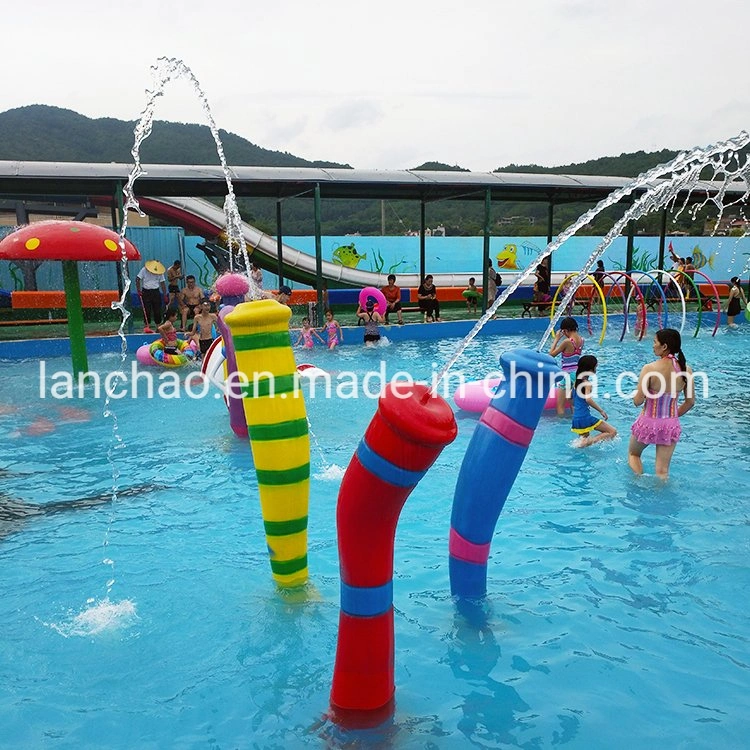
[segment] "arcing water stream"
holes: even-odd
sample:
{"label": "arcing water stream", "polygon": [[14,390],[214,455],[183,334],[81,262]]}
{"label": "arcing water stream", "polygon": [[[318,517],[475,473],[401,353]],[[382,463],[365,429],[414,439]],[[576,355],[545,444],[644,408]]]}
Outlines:
{"label": "arcing water stream", "polygon": [[689,194],[696,186],[704,168],[713,168],[713,179],[720,181],[713,194],[705,199],[715,204],[721,215],[727,206],[724,202],[727,189],[734,180],[744,180],[744,193],[739,200],[745,200],[750,192],[750,165],[747,159],[740,163],[739,151],[750,142],[750,134],[744,130],[734,138],[703,148],[696,148],[680,154],[665,164],[659,165],[644,173],[622,188],[613,192],[580,217],[547,246],[492,304],[457,348],[435,379],[435,388],[459,359],[465,349],[496,311],[522,283],[532,275],[537,264],[550,255],[580,229],[588,224],[605,209],[618,203],[639,191],[644,191],[631,205],[620,220],[616,222],[573,281],[540,343],[541,348],[578,288],[601,256],[630,220],[636,219],[676,201],[681,191],[688,191],[685,201],[687,206]]}

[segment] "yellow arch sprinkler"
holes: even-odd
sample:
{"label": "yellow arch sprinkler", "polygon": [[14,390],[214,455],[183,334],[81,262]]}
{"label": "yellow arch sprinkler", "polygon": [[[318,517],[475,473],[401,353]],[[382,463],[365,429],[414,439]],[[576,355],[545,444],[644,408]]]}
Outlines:
{"label": "yellow arch sprinkler", "polygon": [[273,578],[283,589],[304,585],[308,576],[307,549],[307,527],[309,495],[310,458],[308,425],[305,404],[299,384],[288,328],[291,310],[271,299],[241,303],[225,317],[225,322],[231,331],[237,362],[237,372],[245,375],[247,382],[230,389],[230,397],[236,397],[241,393],[250,442],[258,480],[260,499]]}
{"label": "yellow arch sprinkler", "polygon": [[[594,288],[597,292],[601,303],[603,316],[602,323],[602,329],[599,341],[599,345],[603,343],[605,337],[607,325],[607,311],[606,298],[600,285],[593,276],[587,274],[586,278],[592,283]],[[558,287],[552,300],[550,311],[550,319],[554,321],[555,308],[558,298],[567,281],[577,276],[576,272],[567,275]]]}

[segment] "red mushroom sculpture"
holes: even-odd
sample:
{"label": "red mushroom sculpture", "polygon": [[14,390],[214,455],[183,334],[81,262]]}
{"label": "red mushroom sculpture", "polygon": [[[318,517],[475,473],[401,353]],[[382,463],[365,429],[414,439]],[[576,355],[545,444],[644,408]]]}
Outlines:
{"label": "red mushroom sculpture", "polygon": [[74,377],[88,370],[77,261],[121,261],[123,252],[123,242],[127,260],[140,260],[139,251],[127,240],[122,240],[118,234],[101,226],[78,221],[41,221],[24,226],[8,235],[0,241],[0,260],[61,260],[63,265],[63,276]]}

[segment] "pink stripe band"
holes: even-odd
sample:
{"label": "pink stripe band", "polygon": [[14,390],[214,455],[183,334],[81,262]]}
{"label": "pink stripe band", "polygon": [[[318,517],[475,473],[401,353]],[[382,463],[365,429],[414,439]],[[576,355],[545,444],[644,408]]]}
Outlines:
{"label": "pink stripe band", "polygon": [[490,543],[482,544],[476,544],[469,541],[464,538],[453,528],[451,528],[449,538],[449,552],[452,557],[471,563],[482,564],[486,564],[489,556],[490,548]]}
{"label": "pink stripe band", "polygon": [[528,447],[533,437],[534,430],[522,425],[490,405],[483,413],[480,422],[484,424],[510,442],[524,448]]}

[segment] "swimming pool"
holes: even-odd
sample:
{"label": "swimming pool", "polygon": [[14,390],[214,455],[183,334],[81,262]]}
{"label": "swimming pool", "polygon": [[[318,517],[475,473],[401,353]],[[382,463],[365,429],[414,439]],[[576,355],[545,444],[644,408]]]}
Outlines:
{"label": "swimming pool", "polygon": [[[271,579],[249,446],[232,434],[219,399],[125,399],[112,404],[117,427],[94,398],[65,403],[39,399],[36,362],[2,362],[0,431],[5,447],[1,491],[34,504],[110,492],[115,473],[119,487],[151,483],[152,491],[100,507],[21,518],[0,517],[0,671],[0,747],[342,747],[348,745],[406,748],[502,747],[742,747],[750,729],[745,700],[750,683],[749,626],[742,592],[750,583],[750,518],[743,491],[750,481],[749,338],[742,332],[723,332],[683,341],[689,363],[711,373],[709,397],[687,415],[668,484],[629,474],[625,438],[583,451],[572,449],[569,423],[545,413],[498,525],[490,555],[487,605],[467,620],[449,594],[447,540],[455,478],[477,419],[458,414],[459,433],[405,504],[397,531],[395,555],[396,711],[392,721],[375,730],[347,731],[326,720],[339,613],[335,510],[339,479],[375,409],[374,401],[310,399],[312,474],[309,525],[310,593],[304,600],[276,591]],[[366,372],[386,355],[389,373],[402,368],[426,379],[452,353],[457,340],[404,342],[368,351],[353,347],[297,355],[329,371]],[[638,370],[651,356],[650,337],[586,347],[600,359],[600,375],[605,384],[623,369]],[[463,368],[482,376],[504,349],[536,345],[539,334],[475,339],[463,357]],[[610,401],[610,420],[625,437],[638,411],[629,402]],[[119,367],[117,355],[96,355],[89,364],[102,372]],[[491,490],[493,476],[476,478]],[[653,472],[653,451],[645,463]]]}

